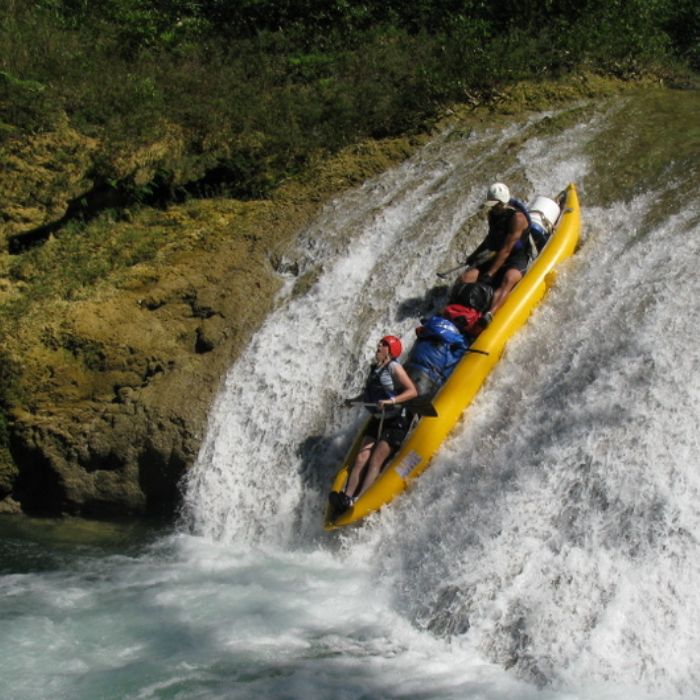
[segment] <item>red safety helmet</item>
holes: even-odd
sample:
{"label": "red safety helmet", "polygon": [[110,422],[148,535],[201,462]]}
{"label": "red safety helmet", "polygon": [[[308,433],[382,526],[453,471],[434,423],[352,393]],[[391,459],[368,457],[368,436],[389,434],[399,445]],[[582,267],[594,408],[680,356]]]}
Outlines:
{"label": "red safety helmet", "polygon": [[399,338],[390,335],[382,337],[381,342],[385,343],[388,347],[390,356],[394,359],[398,358],[402,352],[402,344]]}

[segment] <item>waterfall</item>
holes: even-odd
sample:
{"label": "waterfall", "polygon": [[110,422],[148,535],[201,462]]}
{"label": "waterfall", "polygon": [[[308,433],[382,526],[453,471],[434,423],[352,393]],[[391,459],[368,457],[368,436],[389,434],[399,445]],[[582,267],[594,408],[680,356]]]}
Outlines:
{"label": "waterfall", "polygon": [[[316,281],[304,295],[287,295],[230,371],[211,414],[207,438],[188,483],[187,510],[193,531],[223,542],[267,543],[289,548],[351,542],[359,559],[370,559],[383,588],[395,591],[395,606],[418,627],[447,638],[469,632],[469,639],[491,659],[536,684],[579,683],[613,676],[653,688],[698,683],[698,672],[688,665],[698,641],[700,606],[683,608],[698,579],[699,488],[700,357],[695,349],[700,313],[696,262],[700,248],[697,199],[688,206],[677,178],[606,207],[585,203],[590,170],[586,147],[605,124],[604,116],[548,135],[542,127],[553,115],[545,113],[504,131],[446,132],[403,165],[330,203],[302,238],[297,251],[303,269],[315,271]],[[434,271],[452,264],[479,242],[485,225],[479,207],[489,181],[506,180],[519,198],[558,193],[569,181],[578,183],[585,227],[579,252],[561,268],[557,283],[523,330],[512,339],[500,364],[428,470],[408,493],[359,529],[331,538],[319,531],[329,481],[362,415],[339,409],[340,398],[360,388],[375,339],[388,332],[410,341],[419,316],[442,299]],[[664,643],[672,623],[674,644]]]}
{"label": "waterfall", "polygon": [[[309,697],[402,700],[662,700],[700,697],[700,355],[698,351],[700,231],[698,93],[645,89],[597,104],[583,102],[504,126],[446,129],[403,164],[328,203],[287,253],[299,275],[287,275],[274,309],[226,375],[212,408],[200,454],[184,485],[183,522],[167,529],[69,519],[0,518],[0,645],[2,697],[23,700],[46,697],[62,700],[253,699],[294,700]],[[321,526],[331,478],[363,417],[361,408],[343,409],[340,400],[360,391],[378,337],[391,332],[410,344],[420,318],[443,304],[448,288],[435,272],[453,267],[480,242],[486,229],[482,202],[489,183],[504,180],[519,199],[556,194],[570,182],[576,183],[582,205],[583,233],[579,250],[559,268],[555,282],[523,328],[510,339],[501,359],[430,465],[405,493],[357,527],[326,533]]]}

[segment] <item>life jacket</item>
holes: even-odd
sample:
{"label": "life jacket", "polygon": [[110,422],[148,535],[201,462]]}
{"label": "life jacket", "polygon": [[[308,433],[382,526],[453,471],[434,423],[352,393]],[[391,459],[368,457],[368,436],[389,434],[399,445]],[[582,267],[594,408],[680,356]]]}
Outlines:
{"label": "life jacket", "polygon": [[434,316],[424,321],[416,330],[417,339],[412,348],[408,359],[405,364],[406,371],[416,385],[419,395],[432,395],[442,385],[452,372],[468,348],[467,342],[453,322],[440,316]]}
{"label": "life jacket", "polygon": [[515,198],[511,198],[507,205],[516,209],[522,213],[526,217],[528,224],[528,229],[532,224],[532,222],[529,210],[528,209],[524,202]]}
{"label": "life jacket", "polygon": [[536,241],[531,240],[533,232],[532,227],[532,220],[527,206],[521,201],[515,198],[511,198],[508,203],[507,208],[501,211],[489,211],[489,230],[485,242],[485,247],[491,250],[500,250],[503,246],[509,232],[510,221],[513,215],[519,211],[524,215],[527,221],[527,227],[513,247],[512,251],[525,250],[530,258],[534,258],[546,241],[546,239],[542,242],[541,246],[537,246]]}
{"label": "life jacket", "polygon": [[[381,413],[381,410],[375,405],[380,401],[394,398],[400,391],[393,373],[393,367],[399,363],[395,360],[393,360],[382,366],[372,365],[369,376],[365,385],[363,397],[363,401],[368,404],[374,404],[366,407],[369,412],[375,414]],[[386,406],[384,410],[384,417],[390,417],[398,416],[402,411],[401,406]]]}
{"label": "life jacket", "polygon": [[531,259],[534,259],[544,246],[549,238],[550,233],[534,222],[529,209],[523,202],[515,198],[511,198],[508,204],[523,213],[527,220],[528,226],[526,233],[527,237],[525,240],[525,233],[519,242],[516,243],[516,249],[521,245],[526,248]]}

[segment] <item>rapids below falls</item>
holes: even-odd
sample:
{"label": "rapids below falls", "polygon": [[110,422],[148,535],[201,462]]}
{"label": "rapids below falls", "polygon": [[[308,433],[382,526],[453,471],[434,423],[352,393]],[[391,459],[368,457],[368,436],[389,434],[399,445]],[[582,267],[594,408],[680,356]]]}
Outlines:
{"label": "rapids below falls", "polygon": [[[300,240],[295,259],[307,284],[301,292],[288,278],[277,307],[221,383],[198,459],[183,485],[183,514],[177,525],[164,528],[7,518],[0,520],[0,694],[2,700],[249,699],[506,699],[579,700],[700,697],[700,96],[697,91],[644,90],[470,131],[448,129],[403,164],[330,202]],[[362,417],[362,409],[341,409],[340,398],[358,392],[378,337],[389,332],[410,341],[421,316],[438,307],[446,291],[435,271],[452,267],[481,240],[485,227],[481,201],[492,180],[503,180],[524,201],[577,184],[582,207],[583,229],[579,250],[560,268],[556,283],[523,329],[511,339],[500,362],[429,468],[404,495],[357,527],[327,534],[322,528],[325,497],[340,459]]]}

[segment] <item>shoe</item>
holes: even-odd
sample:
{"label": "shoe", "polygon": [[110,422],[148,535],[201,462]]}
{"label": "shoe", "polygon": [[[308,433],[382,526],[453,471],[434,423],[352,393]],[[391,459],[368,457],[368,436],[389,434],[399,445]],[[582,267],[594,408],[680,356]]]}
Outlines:
{"label": "shoe", "polygon": [[353,504],[353,500],[346,493],[333,491],[329,495],[329,503],[334,513],[341,514],[350,508]]}
{"label": "shoe", "polygon": [[485,328],[486,327],[490,324],[493,319],[493,315],[491,311],[486,311],[488,312],[484,313],[480,320],[481,325]]}

